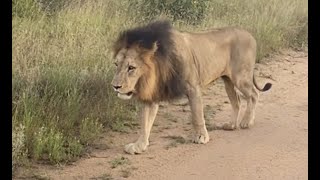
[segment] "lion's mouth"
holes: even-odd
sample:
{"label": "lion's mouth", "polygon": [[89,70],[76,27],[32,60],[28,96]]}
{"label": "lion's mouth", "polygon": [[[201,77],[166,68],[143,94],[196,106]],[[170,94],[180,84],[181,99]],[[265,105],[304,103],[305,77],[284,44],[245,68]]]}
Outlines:
{"label": "lion's mouth", "polygon": [[122,99],[127,100],[127,99],[131,99],[132,95],[133,95],[133,91],[129,91],[131,92],[125,93],[116,92],[118,93],[117,96]]}
{"label": "lion's mouth", "polygon": [[133,91],[131,91],[127,93],[122,93],[118,92],[119,94],[129,96],[133,95]]}

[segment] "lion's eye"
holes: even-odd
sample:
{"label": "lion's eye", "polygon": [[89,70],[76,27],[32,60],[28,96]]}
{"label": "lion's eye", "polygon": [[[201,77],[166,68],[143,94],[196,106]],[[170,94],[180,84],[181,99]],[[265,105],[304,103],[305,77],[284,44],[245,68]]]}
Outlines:
{"label": "lion's eye", "polygon": [[117,66],[119,65],[115,62],[114,65]]}
{"label": "lion's eye", "polygon": [[129,66],[128,69],[128,71],[132,71],[133,70],[137,68],[133,66]]}

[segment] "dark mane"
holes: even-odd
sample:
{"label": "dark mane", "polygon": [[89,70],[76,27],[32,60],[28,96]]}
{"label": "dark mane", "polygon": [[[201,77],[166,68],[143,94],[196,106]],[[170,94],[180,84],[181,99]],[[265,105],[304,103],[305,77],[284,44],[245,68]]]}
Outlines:
{"label": "dark mane", "polygon": [[124,31],[122,32],[118,38],[118,43],[119,41],[121,42],[128,48],[137,43],[143,48],[151,50],[153,47],[153,43],[157,41],[158,49],[155,56],[158,56],[167,57],[174,46],[171,37],[170,29],[171,31],[172,27],[169,21],[156,21],[149,24]]}
{"label": "dark mane", "polygon": [[122,48],[129,48],[137,44],[141,47],[148,50],[153,50],[153,45],[156,41],[158,47],[154,55],[154,64],[156,68],[155,72],[157,77],[157,86],[156,91],[150,101],[156,101],[171,100],[178,97],[182,96],[185,92],[184,84],[182,78],[182,68],[181,62],[177,60],[175,46],[172,35],[172,27],[169,21],[156,21],[149,24],[131,29],[122,32],[118,38],[115,49],[115,54]]}

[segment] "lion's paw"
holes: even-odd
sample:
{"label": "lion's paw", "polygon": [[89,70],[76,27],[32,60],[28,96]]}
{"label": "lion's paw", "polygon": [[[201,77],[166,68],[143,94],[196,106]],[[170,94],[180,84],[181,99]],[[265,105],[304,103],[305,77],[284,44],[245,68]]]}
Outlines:
{"label": "lion's paw", "polygon": [[209,136],[207,132],[205,135],[196,135],[193,140],[194,143],[199,144],[206,144],[209,140]]}
{"label": "lion's paw", "polygon": [[254,121],[252,119],[251,121],[246,119],[243,119],[240,124],[240,127],[243,129],[250,128],[254,125]]}
{"label": "lion's paw", "polygon": [[126,153],[133,154],[139,154],[146,150],[147,149],[147,145],[146,143],[138,142],[134,142],[136,143],[131,143],[126,145],[124,149]]}
{"label": "lion's paw", "polygon": [[229,131],[235,130],[239,128],[235,123],[236,122],[227,122],[229,123],[224,123],[222,127],[223,130],[231,130]]}

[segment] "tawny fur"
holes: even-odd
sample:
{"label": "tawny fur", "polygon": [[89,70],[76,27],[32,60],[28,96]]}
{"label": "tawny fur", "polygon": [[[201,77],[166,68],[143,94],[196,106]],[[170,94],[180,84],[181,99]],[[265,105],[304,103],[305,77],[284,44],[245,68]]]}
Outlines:
{"label": "tawny fur", "polygon": [[[192,113],[192,119],[195,131],[194,143],[207,143],[209,139],[204,120],[203,109],[201,94],[201,89],[215,80],[220,77],[224,80],[226,89],[233,111],[231,123],[224,124],[222,128],[231,130],[240,128],[246,128],[251,127],[254,123],[254,114],[255,108],[258,98],[258,93],[255,87],[260,91],[265,91],[271,88],[271,84],[267,83],[263,88],[258,87],[254,75],[254,66],[256,58],[256,41],[250,33],[242,29],[229,27],[213,29],[196,33],[179,31],[171,27],[170,23],[166,21],[158,21],[147,25],[127,30],[121,33],[114,45],[114,56],[118,67],[112,83],[114,87],[119,87],[116,92],[124,94],[129,92],[133,92],[133,96],[145,104],[145,106],[142,111],[142,126],[141,135],[137,142],[126,145],[126,152],[131,153],[140,153],[145,150],[148,143],[149,134],[158,109],[158,103],[161,101],[169,101],[184,95],[188,97]],[[247,103],[247,107],[243,119],[239,120],[240,102],[239,94],[235,90],[236,87],[244,96]],[[135,70],[129,70],[128,66],[134,66]]]}

